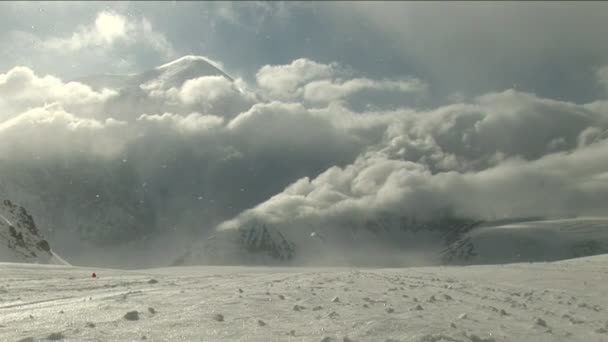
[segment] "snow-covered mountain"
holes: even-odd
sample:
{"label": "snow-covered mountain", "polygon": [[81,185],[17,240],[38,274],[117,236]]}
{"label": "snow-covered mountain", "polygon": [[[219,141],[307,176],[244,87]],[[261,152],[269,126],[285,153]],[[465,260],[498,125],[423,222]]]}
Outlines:
{"label": "snow-covered mountain", "polygon": [[73,80],[87,85],[99,91],[106,88],[116,91],[117,95],[108,100],[96,115],[98,119],[112,118],[129,121],[135,120],[143,114],[162,114],[166,112],[183,115],[187,115],[193,112],[198,112],[226,117],[233,117],[239,113],[248,109],[255,101],[251,100],[256,95],[242,88],[233,78],[220,68],[221,66],[202,56],[184,56],[176,60],[136,74],[122,75],[95,75],[80,78]]}
{"label": "snow-covered mountain", "polygon": [[197,243],[183,256],[176,261],[174,265],[195,264],[250,264],[383,266],[392,267],[448,264],[501,264],[505,263],[551,261],[608,253],[608,218],[584,218],[549,220],[526,218],[487,222],[447,217],[430,221],[418,221],[404,217],[384,216],[361,223],[353,223],[339,227],[325,228],[321,227],[275,226],[255,222],[230,229],[221,229],[201,243]]}
{"label": "snow-covered mountain", "polygon": [[566,259],[608,253],[608,218],[574,218],[572,219],[548,220],[538,220],[501,224],[485,224],[468,232],[452,243],[443,251],[442,256],[443,261],[448,264],[497,264],[519,262],[550,261]]}
{"label": "snow-covered mountain", "polygon": [[74,81],[86,84],[97,90],[108,88],[118,90],[125,90],[131,88],[138,88],[155,82],[164,89],[182,86],[185,81],[205,76],[222,76],[231,81],[234,79],[207,58],[200,56],[187,55],[170,62],[145,71],[141,73],[121,75],[117,74],[110,74],[92,75],[74,79]]}
{"label": "snow-covered mountain", "polygon": [[41,235],[32,218],[23,207],[17,205],[8,200],[5,200],[0,203],[0,262],[19,262],[49,264],[59,264],[68,265],[63,259],[54,253],[49,244]]}
{"label": "snow-covered mountain", "polygon": [[430,221],[420,221],[410,218],[391,215],[381,215],[376,218],[361,222],[344,222],[339,225],[327,226],[321,224],[317,226],[302,226],[295,223],[287,225],[273,225],[256,220],[234,227],[221,227],[203,241],[195,244],[186,254],[176,260],[174,265],[210,264],[271,264],[308,265],[409,266],[435,264],[440,264],[439,252],[447,245],[478,225],[478,221],[445,217]]}
{"label": "snow-covered mountain", "polygon": [[205,76],[222,76],[231,81],[235,81],[227,73],[220,69],[220,66],[206,58],[201,56],[197,56],[187,55],[173,61],[154,68],[134,76],[134,82],[140,85],[145,85],[154,82],[161,84],[164,89],[168,89],[172,87],[181,87],[185,81]]}
{"label": "snow-covered mountain", "polygon": [[189,265],[201,263],[222,264],[282,264],[289,263],[295,256],[295,244],[287,240],[280,231],[271,225],[255,222],[250,225],[228,230],[218,231],[190,250],[174,262],[173,266],[184,265]]}

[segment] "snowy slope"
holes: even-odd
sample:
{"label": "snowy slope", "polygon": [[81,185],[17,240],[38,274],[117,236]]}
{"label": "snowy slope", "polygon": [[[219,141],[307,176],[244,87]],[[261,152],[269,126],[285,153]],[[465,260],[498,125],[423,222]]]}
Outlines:
{"label": "snowy slope", "polygon": [[294,227],[276,226],[255,222],[238,227],[219,229],[212,236],[201,243],[195,243],[188,252],[172,264],[177,265],[217,264],[315,266],[354,266],[383,267],[428,266],[446,264],[496,264],[520,262],[551,261],[608,253],[608,218],[582,218],[551,220],[544,220],[537,218],[526,218],[489,222],[460,219],[444,219],[433,222],[411,222],[385,217],[385,218],[342,227]]}
{"label": "snowy slope", "polygon": [[277,265],[289,263],[294,258],[296,251],[294,243],[290,242],[280,231],[271,225],[256,222],[250,225],[233,230],[219,231],[197,244],[173,262],[173,266],[205,264],[273,265]]}
{"label": "snowy slope", "polygon": [[504,263],[534,261],[550,261],[608,253],[608,218],[576,218],[572,219],[548,220],[539,220],[495,225],[489,224],[470,231],[457,241],[449,245],[443,253],[443,262],[461,264],[466,263],[473,264]]}
{"label": "snowy slope", "polygon": [[67,265],[67,262],[53,252],[48,243],[41,235],[36,226],[32,218],[23,207],[17,206],[7,199],[0,203],[0,262],[17,262]]}
{"label": "snowy slope", "polygon": [[[0,264],[0,340],[9,342],[58,340],[67,341],[357,341],[469,342],[516,341],[552,342],[567,341],[608,341],[608,298],[605,294],[608,277],[608,255],[602,255],[559,262],[494,266],[440,267],[392,269],[218,267],[182,267],[134,271],[23,264]],[[99,278],[90,278],[94,270]]]}
{"label": "snowy slope", "polygon": [[396,267],[430,265],[440,265],[440,251],[446,247],[446,241],[450,242],[479,223],[473,220],[446,218],[430,222],[418,222],[395,216],[387,216],[376,219],[359,222],[351,222],[341,225],[328,227],[321,224],[317,226],[275,225],[254,221],[236,226],[220,226],[212,236],[200,243],[195,243],[187,253],[175,261],[175,265],[216,264],[254,264],[263,265],[278,264],[302,266],[306,265],[323,266],[371,266]]}

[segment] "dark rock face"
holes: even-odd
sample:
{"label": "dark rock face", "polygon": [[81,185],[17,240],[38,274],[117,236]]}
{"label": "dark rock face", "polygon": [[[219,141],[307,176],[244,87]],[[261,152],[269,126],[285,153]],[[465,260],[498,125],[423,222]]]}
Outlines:
{"label": "dark rock face", "polygon": [[45,251],[50,253],[50,247],[49,243],[45,240],[42,240],[37,243],[37,247]]}
{"label": "dark rock face", "polygon": [[468,236],[449,244],[446,248],[442,253],[441,258],[443,264],[467,264],[473,258],[478,255],[475,251],[475,247]]}
{"label": "dark rock face", "polygon": [[53,257],[49,243],[41,235],[31,215],[22,207],[13,203],[9,200],[3,200],[0,204],[0,240],[7,240],[3,242],[8,249],[8,254],[4,253],[2,254],[9,257],[9,261],[30,262],[28,261],[40,262]]}
{"label": "dark rock face", "polygon": [[277,260],[289,260],[293,258],[295,254],[295,245],[287,240],[278,230],[265,224],[257,223],[253,223],[252,225],[239,229],[239,244],[242,249],[250,253],[261,254],[265,254]]}

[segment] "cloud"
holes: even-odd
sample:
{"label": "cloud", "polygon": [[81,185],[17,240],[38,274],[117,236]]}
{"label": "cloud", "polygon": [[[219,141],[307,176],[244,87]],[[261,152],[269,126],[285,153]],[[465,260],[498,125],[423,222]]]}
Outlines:
{"label": "cloud", "polygon": [[112,156],[122,149],[125,141],[120,137],[126,126],[126,122],[108,118],[102,121],[79,117],[64,110],[62,106],[56,103],[42,107],[33,108],[0,123],[0,137],[3,142],[0,147],[4,160],[20,160],[34,157],[39,159],[50,160],[57,158],[62,158],[68,155],[81,155]]}
{"label": "cloud", "polygon": [[534,160],[553,152],[574,150],[578,145],[579,135],[589,127],[606,127],[606,113],[592,110],[585,106],[572,103],[541,98],[531,94],[509,90],[501,93],[489,93],[475,98],[473,103],[452,104],[429,111],[423,111],[410,115],[392,125],[387,131],[388,142],[383,150],[393,156],[427,164],[434,170],[479,170],[495,164],[505,157],[522,157],[528,160]]}
{"label": "cloud", "polygon": [[[532,215],[602,214],[608,193],[604,184],[607,165],[602,157],[608,150],[608,107],[603,100],[583,104],[553,99],[513,89],[467,97],[455,97],[452,104],[436,106],[416,106],[416,99],[433,90],[425,81],[414,78],[389,79],[365,77],[337,63],[325,64],[302,58],[285,65],[267,65],[259,68],[255,85],[240,79],[232,80],[202,58],[189,57],[142,73],[115,79],[117,90],[102,90],[48,76],[41,77],[21,66],[0,75],[1,107],[11,108],[10,115],[0,118],[0,173],[0,189],[32,210],[40,224],[87,239],[93,244],[116,243],[146,236],[203,234],[216,228],[235,228],[255,220],[273,223],[290,233],[302,234],[313,226],[340,234],[346,227],[360,227],[382,216],[432,218],[446,211],[475,220]],[[59,242],[57,248],[69,248]]]}
{"label": "cloud", "polygon": [[308,101],[326,103],[338,100],[367,91],[373,91],[387,93],[395,93],[399,96],[404,96],[408,94],[413,94],[420,95],[428,90],[427,85],[417,79],[405,81],[382,80],[378,81],[365,78],[355,78],[343,82],[326,80],[316,81],[307,83],[304,89],[303,98]]}
{"label": "cloud", "polygon": [[343,102],[347,107],[361,111],[367,111],[375,109],[401,108],[419,106],[429,95],[429,85],[416,78],[397,80],[384,79],[378,80],[362,77],[356,77],[356,72],[349,67],[335,63],[325,64],[306,59],[298,59],[287,65],[264,65],[256,75],[257,84],[266,94],[269,98],[290,101],[298,101],[318,106],[334,102]]}
{"label": "cloud", "polygon": [[93,90],[87,85],[76,82],[69,82],[65,83],[58,78],[48,75],[41,77],[37,76],[32,70],[26,67],[15,67],[4,74],[0,74],[0,94],[4,96],[7,102],[27,102],[31,104],[39,104],[43,102],[55,101],[67,104],[86,104],[103,102],[118,94],[110,89],[104,89],[99,92]]}
{"label": "cloud", "polygon": [[110,44],[117,38],[123,38],[126,34],[126,19],[122,16],[116,14],[105,12],[100,12],[95,21],[95,34],[103,41],[108,44]]}
{"label": "cloud", "polygon": [[165,113],[161,115],[151,115],[143,114],[137,119],[140,121],[155,123],[165,126],[172,126],[181,133],[190,133],[195,134],[216,129],[221,128],[224,121],[224,118],[211,115],[203,115],[199,113],[192,113],[186,116],[183,116],[170,113]]}
{"label": "cloud", "polygon": [[112,11],[100,11],[97,15],[93,24],[78,27],[74,33],[68,37],[53,37],[47,40],[43,43],[45,48],[53,50],[58,50],[77,51],[89,48],[109,48],[119,43],[130,45],[141,43],[148,45],[158,52],[163,54],[166,58],[175,57],[175,51],[164,35],[154,30],[149,20],[144,17],[137,19],[131,19],[125,16]]}
{"label": "cloud", "polygon": [[160,101],[154,108],[158,110],[169,105],[174,110],[179,110],[181,113],[195,111],[199,111],[224,117],[231,118],[247,110],[258,101],[256,94],[240,87],[241,80],[230,80],[224,76],[220,75],[198,77],[186,80],[181,86],[170,86],[170,82],[159,78],[141,85],[141,89],[151,98]]}
{"label": "cloud", "polygon": [[68,38],[53,38],[45,42],[48,48],[61,50],[65,49],[72,50],[79,50],[90,47],[104,47],[111,46],[116,40],[126,40],[128,36],[128,26],[127,18],[119,14],[103,11],[98,13],[94,23],[89,26],[81,26]]}
{"label": "cloud", "polygon": [[[605,209],[602,201],[608,196],[603,182],[608,165],[601,156],[608,152],[608,113],[603,106],[577,104],[543,98],[530,94],[511,90],[499,93],[489,93],[475,98],[473,102],[448,105],[428,111],[399,110],[382,113],[380,118],[340,126],[354,134],[364,127],[378,126],[384,133],[373,142],[368,142],[367,147],[352,164],[342,167],[331,167],[317,177],[299,179],[268,200],[219,225],[220,230],[246,226],[253,221],[274,223],[292,237],[302,233],[297,230],[323,229],[339,236],[345,227],[359,227],[384,215],[431,220],[447,209],[455,216],[489,220],[507,217],[540,216],[557,217],[565,215],[601,215]],[[341,107],[340,122],[347,116],[358,116]]]}
{"label": "cloud", "polygon": [[362,226],[370,220],[375,220],[381,215],[403,216],[420,220],[431,220],[448,207],[455,216],[483,219],[496,219],[507,217],[578,215],[602,215],[605,209],[602,203],[608,196],[604,182],[608,165],[602,156],[608,151],[608,144],[606,140],[598,144],[569,153],[552,154],[532,162],[516,158],[509,159],[496,166],[474,173],[445,172],[434,174],[422,165],[408,161],[388,159],[380,153],[372,153],[360,156],[354,163],[344,168],[333,167],[314,179],[302,178],[265,202],[220,225],[220,230],[246,226],[253,220],[267,222],[277,225],[289,235],[298,234],[297,229],[309,227],[339,234],[344,225]]}
{"label": "cloud", "polygon": [[260,68],[256,75],[257,82],[263,90],[267,91],[272,97],[283,99],[289,99],[295,97],[300,90],[300,86],[313,80],[330,78],[335,76],[337,65],[333,64],[324,64],[302,58],[295,60],[290,64],[286,65],[267,65]]}
{"label": "cloud", "polygon": [[88,86],[84,84],[76,82],[65,82],[55,77],[48,75],[42,77],[37,75],[30,69],[26,67],[15,67],[4,74],[0,74],[0,95],[3,99],[0,108],[3,111],[0,114],[0,119],[7,118],[23,109],[41,106],[47,103],[57,103],[69,108],[73,108],[86,112],[92,108],[96,108],[117,95],[116,91],[108,89],[103,89],[99,91],[94,91]]}

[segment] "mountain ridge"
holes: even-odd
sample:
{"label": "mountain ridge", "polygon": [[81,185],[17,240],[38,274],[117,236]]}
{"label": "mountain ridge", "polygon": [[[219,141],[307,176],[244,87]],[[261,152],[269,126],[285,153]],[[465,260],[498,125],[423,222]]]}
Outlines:
{"label": "mountain ridge", "polygon": [[0,201],[0,262],[18,262],[67,265],[69,264],[56,254],[51,248],[47,240],[45,240],[39,231],[32,217],[24,208],[13,203],[9,200]]}

